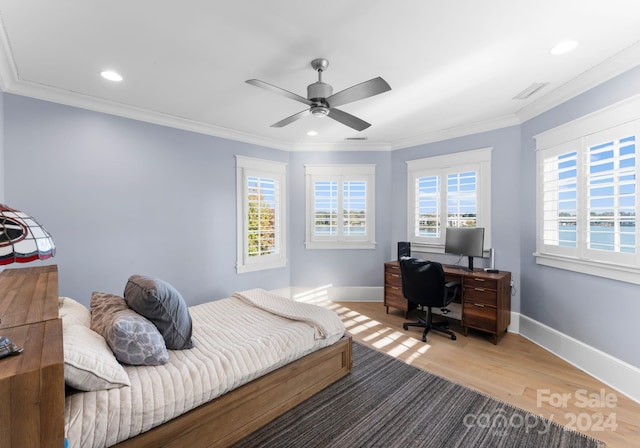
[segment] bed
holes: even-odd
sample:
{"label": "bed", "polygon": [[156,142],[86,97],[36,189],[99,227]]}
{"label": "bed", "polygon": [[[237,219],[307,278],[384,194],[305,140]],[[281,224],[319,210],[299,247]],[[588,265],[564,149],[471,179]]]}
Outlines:
{"label": "bed", "polygon": [[[255,344],[274,344],[285,357],[258,363],[256,369],[248,373],[239,368],[240,375],[208,382],[216,386],[206,393],[193,386],[205,378],[194,376],[190,386],[178,391],[180,406],[170,405],[176,408],[177,415],[162,409],[159,423],[143,418],[138,421],[140,433],[108,429],[110,440],[97,440],[100,446],[136,447],[151,446],[229,446],[347,374],[351,371],[351,340],[348,336],[336,337],[335,341],[314,337],[311,345],[305,343],[294,353],[288,350],[292,336],[280,335],[268,342],[254,335],[245,346],[244,359],[255,360],[259,356],[252,353]],[[85,439],[80,440],[71,420],[78,417],[77,411],[104,397],[122,399],[134,385],[92,393],[89,399],[79,397],[85,392],[64,395],[64,364],[62,321],[58,317],[57,269],[54,265],[34,268],[12,269],[0,273],[0,287],[3,292],[0,302],[0,333],[26,349],[22,355],[0,360],[0,415],[8,424],[0,426],[0,446],[63,446],[65,434],[73,445],[84,447]],[[188,360],[193,372],[203,372],[196,360],[202,360],[209,345],[219,347],[222,342],[213,340],[223,325],[239,326],[244,313],[259,335],[263,332],[278,333],[270,317],[265,317],[238,298],[229,298],[222,301],[192,307],[194,348],[187,351],[196,358]],[[184,352],[170,350],[170,359],[157,378],[176,378],[180,369],[175,363],[186,356]],[[148,367],[125,367],[132,382],[137,378],[148,374]],[[309,333],[306,323],[293,323],[295,340],[299,333]],[[215,320],[223,308],[240,312],[227,319]],[[233,370],[231,358],[225,358],[230,364],[219,369],[218,375]],[[94,443],[95,435],[84,435]],[[118,415],[117,419],[126,420],[126,415]],[[161,382],[152,383],[153,391]],[[173,381],[184,386],[185,381]]]}

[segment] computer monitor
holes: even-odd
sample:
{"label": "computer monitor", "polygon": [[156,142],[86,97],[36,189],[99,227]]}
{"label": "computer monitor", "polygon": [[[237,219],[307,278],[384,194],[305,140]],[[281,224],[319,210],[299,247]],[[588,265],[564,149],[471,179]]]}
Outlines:
{"label": "computer monitor", "polygon": [[445,237],[445,253],[459,255],[468,257],[468,269],[473,272],[473,257],[483,257],[484,235],[484,228],[478,228],[464,227],[460,228],[452,227],[447,227]]}

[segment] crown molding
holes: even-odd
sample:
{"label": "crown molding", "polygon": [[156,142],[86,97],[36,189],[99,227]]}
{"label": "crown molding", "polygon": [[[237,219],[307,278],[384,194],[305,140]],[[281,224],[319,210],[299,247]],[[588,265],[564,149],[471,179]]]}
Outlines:
{"label": "crown molding", "polygon": [[366,142],[358,141],[352,142],[344,141],[346,142],[334,143],[296,143],[291,146],[291,151],[297,152],[314,151],[362,151],[360,152],[369,151],[390,151],[392,146],[388,143],[380,142]]}
{"label": "crown molding", "polygon": [[450,139],[460,137],[471,135],[483,132],[491,131],[520,124],[521,123],[517,116],[510,114],[504,116],[469,124],[434,131],[409,138],[396,141],[392,145],[392,150],[397,150]]}
{"label": "crown molding", "polygon": [[76,92],[28,81],[22,80],[12,56],[12,48],[3,23],[0,16],[0,82],[3,92],[94,111],[159,125],[237,141],[289,151],[291,150],[291,144],[279,140],[266,138],[197,121],[110,101]]}
{"label": "crown molding", "polygon": [[65,105],[136,120],[158,125],[179,129],[280,150],[301,152],[306,151],[390,151],[392,146],[388,143],[377,143],[356,141],[352,142],[328,143],[289,143],[281,140],[271,139],[184,118],[106,100],[66,90],[31,82],[16,79],[13,75],[10,64],[4,52],[0,52],[0,82],[4,92]]}
{"label": "crown molding", "polygon": [[555,107],[592,88],[639,65],[640,57],[640,41],[625,49],[607,60],[517,111],[516,113],[469,124],[432,131],[412,137],[397,140],[393,142],[372,142],[294,143],[259,136],[210,124],[110,101],[76,92],[53,87],[20,79],[19,71],[12,57],[11,44],[4,27],[0,22],[0,86],[4,92],[33,98],[169,127],[280,150],[293,151],[392,151],[503,128],[520,124]]}
{"label": "crown molding", "polygon": [[563,85],[550,92],[517,111],[516,115],[522,123],[543,113],[601,84],[619,75],[640,65],[640,41],[621,51],[615,55],[596,66],[584,72]]}
{"label": "crown molding", "polygon": [[269,139],[196,121],[131,106],[56,88],[23,81],[7,80],[6,76],[2,75],[3,91],[9,93],[93,111],[136,120],[154,124],[247,143],[288,151],[292,149],[291,144],[279,140]]}

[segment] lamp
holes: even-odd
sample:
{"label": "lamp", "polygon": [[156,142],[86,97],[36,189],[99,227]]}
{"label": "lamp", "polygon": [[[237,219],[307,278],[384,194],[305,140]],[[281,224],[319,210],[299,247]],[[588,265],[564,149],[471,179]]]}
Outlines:
{"label": "lamp", "polygon": [[25,213],[11,208],[3,204],[0,204],[0,265],[5,265],[16,262],[21,263],[29,262],[39,259],[48,259],[55,255],[55,245],[51,236],[44,227],[37,223],[32,217]]}
{"label": "lamp", "polygon": [[[51,236],[44,227],[39,224],[30,216],[23,212],[11,208],[0,203],[0,265],[5,265],[16,262],[24,263],[40,259],[48,259],[55,255],[55,245]],[[0,358],[7,356],[20,354],[23,350],[7,338],[0,336]]]}

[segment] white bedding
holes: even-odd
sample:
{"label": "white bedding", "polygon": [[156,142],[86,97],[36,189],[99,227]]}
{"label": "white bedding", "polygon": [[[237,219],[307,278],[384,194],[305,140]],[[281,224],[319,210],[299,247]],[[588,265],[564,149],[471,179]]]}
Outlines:
{"label": "white bedding", "polygon": [[344,324],[338,319],[334,319],[335,313],[329,309],[290,300],[282,300],[282,297],[262,289],[254,289],[246,291],[233,293],[233,297],[238,298],[251,305],[274,314],[291,319],[308,323],[315,329],[316,339],[330,337],[338,332],[341,336],[344,332]]}
{"label": "white bedding", "polygon": [[[174,351],[169,350],[169,363],[153,367],[125,366],[132,386],[99,391],[76,393],[67,397],[65,404],[65,431],[71,448],[108,447],[146,431],[309,353],[335,343],[344,334],[344,327],[336,313],[316,312],[318,308],[310,308],[315,319],[320,319],[316,324],[279,316],[263,310],[237,297],[220,300],[190,307],[193,324],[194,349]],[[318,338],[318,325],[329,333]],[[295,303],[296,312],[300,311],[306,304]],[[267,296],[270,303],[277,299]],[[286,310],[292,302],[284,305]],[[244,297],[253,293],[245,292]]]}

